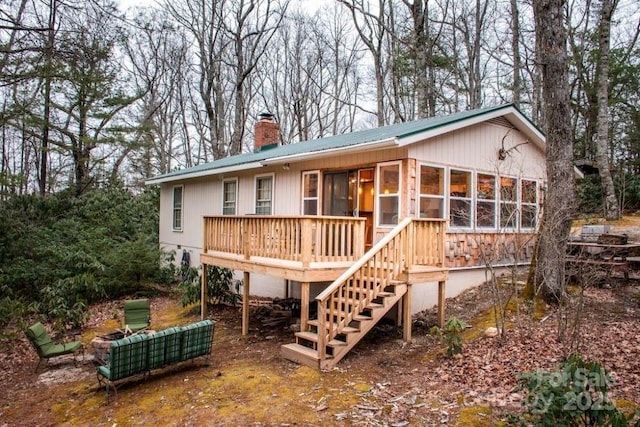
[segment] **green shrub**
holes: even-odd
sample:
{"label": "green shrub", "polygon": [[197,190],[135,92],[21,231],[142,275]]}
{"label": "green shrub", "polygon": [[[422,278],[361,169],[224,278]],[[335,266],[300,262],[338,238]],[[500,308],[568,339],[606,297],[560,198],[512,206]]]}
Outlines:
{"label": "green shrub", "polygon": [[[103,299],[137,292],[150,281],[159,278],[167,279],[167,272],[162,267],[163,254],[158,248],[158,206],[159,192],[156,188],[136,195],[121,187],[114,186],[110,188],[94,189],[76,198],[71,190],[44,197],[33,195],[14,196],[0,204],[0,243],[0,282],[5,288],[3,295],[10,295],[13,300],[24,301],[27,306],[36,309],[58,328],[63,329],[76,326],[83,321],[88,306]],[[0,313],[0,325],[11,320],[1,317],[18,309],[7,305]]]}
{"label": "green shrub", "polygon": [[[242,281],[233,280],[233,272],[229,269],[213,266],[208,266],[207,271],[207,295],[208,301],[214,304],[219,303],[223,303],[235,305],[239,298],[238,291]],[[180,271],[181,279],[179,287],[182,293],[181,301],[183,306],[194,304],[201,301],[201,278],[200,269],[188,266],[181,266]]]}
{"label": "green shrub", "polygon": [[453,316],[447,320],[443,328],[441,329],[436,326],[432,327],[429,332],[434,335],[439,335],[441,343],[446,346],[446,352],[449,357],[462,353],[463,341],[461,333],[466,328],[466,324],[461,320],[454,316]]}
{"label": "green shrub", "polygon": [[609,388],[612,384],[612,379],[599,362],[586,362],[578,355],[571,355],[561,365],[559,370],[550,372],[542,371],[520,374],[518,378],[526,392],[524,417],[511,415],[510,423],[520,425],[549,426],[611,426],[616,427],[629,425],[630,419],[617,409],[608,396]]}

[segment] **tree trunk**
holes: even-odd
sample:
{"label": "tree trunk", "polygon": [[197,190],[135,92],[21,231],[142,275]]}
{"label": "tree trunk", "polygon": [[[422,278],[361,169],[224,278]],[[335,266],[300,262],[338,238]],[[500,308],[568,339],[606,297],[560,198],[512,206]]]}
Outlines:
{"label": "tree trunk", "polygon": [[565,295],[565,254],[572,218],[575,208],[575,191],[573,171],[573,140],[571,136],[570,107],[568,76],[568,64],[566,48],[567,32],[564,26],[564,0],[539,0],[534,2],[534,8],[538,62],[542,72],[542,84],[543,110],[546,126],[546,156],[547,188],[545,196],[543,216],[539,233],[535,267],[535,283],[546,302],[558,303]]}
{"label": "tree trunk", "polygon": [[47,45],[45,49],[45,62],[43,120],[43,130],[40,151],[41,150],[38,182],[40,195],[45,196],[47,189],[48,174],[49,142],[49,136],[51,112],[51,89],[53,69],[52,59],[55,54],[54,50],[55,36],[56,16],[58,0],[51,0],[49,6],[49,18],[47,36]]}
{"label": "tree trunk", "polygon": [[616,0],[602,0],[602,6],[600,23],[599,46],[599,57],[598,90],[597,101],[598,105],[597,128],[596,158],[601,179],[604,202],[604,214],[607,219],[617,219],[621,216],[609,165],[609,146],[608,142],[609,124],[608,92],[609,76],[610,31],[611,19],[615,6]]}

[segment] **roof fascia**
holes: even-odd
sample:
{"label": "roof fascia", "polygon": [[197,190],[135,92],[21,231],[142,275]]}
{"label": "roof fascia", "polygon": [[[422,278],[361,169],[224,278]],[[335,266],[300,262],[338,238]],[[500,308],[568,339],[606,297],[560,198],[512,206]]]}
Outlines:
{"label": "roof fascia", "polygon": [[245,163],[226,167],[211,169],[195,172],[169,176],[155,178],[145,181],[145,185],[151,185],[197,178],[228,173],[241,171],[251,169],[258,169],[264,166],[261,162],[252,162],[250,163]]}
{"label": "roof fascia", "polygon": [[398,141],[396,137],[386,139],[341,147],[295,154],[266,159],[261,162],[263,166],[277,165],[289,162],[302,161],[310,159],[317,159],[334,156],[337,153],[345,152],[354,153],[364,151],[369,151],[373,149],[377,149],[386,148],[394,146],[398,146]]}

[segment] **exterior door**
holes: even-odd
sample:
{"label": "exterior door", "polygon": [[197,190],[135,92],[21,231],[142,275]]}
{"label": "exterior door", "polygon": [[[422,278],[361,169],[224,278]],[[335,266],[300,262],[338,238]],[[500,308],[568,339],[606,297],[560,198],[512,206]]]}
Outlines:
{"label": "exterior door", "polygon": [[373,238],[373,231],[374,192],[374,169],[371,168],[358,170],[324,173],[323,184],[323,215],[332,216],[352,216],[365,218],[365,244],[367,249],[371,246]]}

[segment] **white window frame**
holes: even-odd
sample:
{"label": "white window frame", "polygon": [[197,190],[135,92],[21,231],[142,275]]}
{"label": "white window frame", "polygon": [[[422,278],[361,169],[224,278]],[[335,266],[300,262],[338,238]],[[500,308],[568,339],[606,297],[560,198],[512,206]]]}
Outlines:
{"label": "white window frame", "polygon": [[[474,227],[478,229],[487,230],[496,229],[498,222],[498,204],[499,182],[498,177],[493,173],[479,171],[475,171],[473,179],[475,184],[474,198],[475,208]],[[493,223],[491,226],[481,225],[479,223],[478,211],[479,213],[478,205],[481,204],[493,204]],[[479,185],[478,181],[481,175],[493,178],[493,198],[489,199],[481,197]]]}
{"label": "white window frame", "polygon": [[[515,230],[519,227],[520,219],[519,203],[520,197],[520,181],[517,177],[504,175],[498,177],[498,222],[497,224],[500,229],[507,230]],[[502,179],[509,179],[515,181],[515,200],[503,200],[502,183]],[[514,208],[514,214],[516,215],[511,224],[507,224],[503,223],[503,205],[512,205]]]}
{"label": "white window frame", "polygon": [[[447,168],[441,165],[438,165],[426,163],[418,163],[418,183],[417,192],[418,194],[416,211],[420,218],[428,218],[423,216],[422,217],[421,205],[422,199],[436,200],[440,200],[441,204],[441,214],[440,218],[445,218],[447,213],[446,197],[447,183]],[[422,167],[438,169],[442,171],[442,193],[441,195],[425,193],[424,195],[421,191],[422,185]]]}
{"label": "white window frame", "polygon": [[[256,175],[254,181],[254,211],[256,215],[272,215],[273,213],[275,197],[275,173],[270,173],[268,174],[264,174]],[[268,177],[271,181],[271,190],[269,199],[263,199],[269,201],[269,213],[258,213],[258,204],[261,200],[258,199],[258,182]]]}
{"label": "white window frame", "polygon": [[[184,215],[184,185],[176,185],[172,187],[172,231],[183,231]],[[176,198],[176,190],[180,188],[180,198],[178,201]]]}
{"label": "white window frame", "polygon": [[[402,210],[401,202],[402,200],[401,194],[403,186],[402,165],[402,161],[394,161],[390,162],[378,163],[376,166],[376,199],[375,203],[376,209],[375,214],[377,227],[384,228],[393,228],[398,224]],[[397,165],[398,169],[398,186],[397,193],[385,193],[382,188],[383,182],[381,174],[382,168]],[[397,200],[397,215],[395,217],[396,223],[383,223],[382,211],[381,204],[384,199],[390,199],[395,197]]]}
{"label": "white window frame", "polygon": [[[534,230],[538,227],[539,213],[539,194],[540,184],[538,180],[525,178],[521,178],[519,183],[520,199],[520,207],[519,224],[521,229],[528,230]],[[525,202],[524,199],[523,185],[525,181],[535,183],[535,198],[534,202]],[[524,211],[525,207],[534,207],[534,213],[535,223],[533,227],[523,225]]]}
{"label": "white window frame", "polygon": [[[450,167],[447,176],[447,195],[448,215],[450,228],[459,229],[472,229],[475,224],[474,194],[475,188],[475,175],[472,170],[455,167]],[[451,174],[455,171],[469,174],[469,190],[468,192],[469,196],[453,196],[451,186]],[[467,202],[469,206],[469,210],[468,214],[469,218],[468,225],[461,225],[455,224],[451,217],[451,207],[453,201]]]}
{"label": "white window frame", "polygon": [[[306,202],[311,202],[315,201],[316,207],[316,216],[321,214],[320,197],[322,193],[322,181],[319,169],[310,171],[303,171],[301,178],[302,178],[301,185],[301,200],[300,213],[303,215],[315,215],[313,214],[309,214],[305,212],[305,208]],[[316,175],[317,183],[317,192],[316,197],[307,197],[305,194],[306,190],[305,186],[306,180],[306,176]]]}
{"label": "white window frame", "polygon": [[[223,179],[222,184],[222,215],[231,215],[229,216],[237,215],[238,191],[238,178],[230,178],[228,179]],[[234,198],[232,201],[226,199],[227,194],[226,193],[226,185],[232,183],[235,185]],[[233,209],[233,213],[229,213],[225,212],[228,204],[230,205],[232,204]]]}

